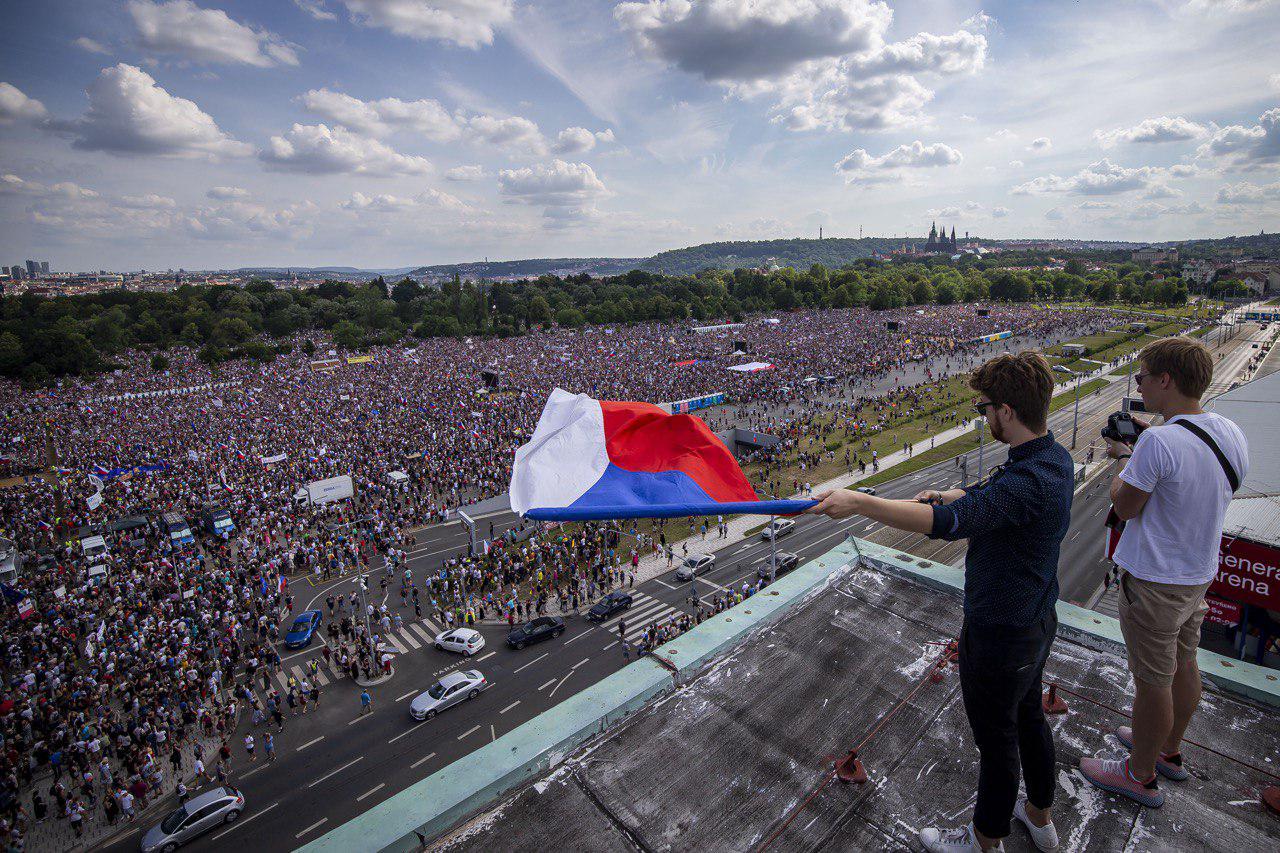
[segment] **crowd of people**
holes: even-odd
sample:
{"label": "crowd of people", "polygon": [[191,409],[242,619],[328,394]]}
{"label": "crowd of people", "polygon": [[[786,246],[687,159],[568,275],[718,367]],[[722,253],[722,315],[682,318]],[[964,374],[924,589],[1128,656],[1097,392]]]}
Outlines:
{"label": "crowd of people", "polygon": [[[288,583],[302,573],[330,579],[359,572],[391,605],[330,599],[326,659],[357,676],[384,666],[375,648],[410,608],[452,626],[497,619],[513,623],[547,612],[550,602],[571,613],[612,589],[632,585],[640,555],[668,547],[666,525],[600,524],[553,530],[525,526],[415,571],[408,561],[416,529],[449,519],[459,507],[505,491],[514,451],[530,434],[551,388],[558,386],[602,398],[669,402],[724,392],[726,405],[707,414],[714,428],[734,424],[785,437],[762,466],[760,483],[776,492],[800,482],[781,461],[801,440],[928,411],[942,426],[957,415],[915,386],[957,370],[983,347],[975,339],[1006,330],[1037,340],[1072,337],[1116,322],[1108,313],[1015,307],[931,306],[925,309],[812,311],[757,318],[725,331],[696,332],[686,323],[543,331],[508,339],[429,339],[407,347],[381,347],[353,360],[313,334],[314,355],[299,347],[269,363],[225,362],[214,373],[189,350],[171,350],[167,371],[151,372],[148,353],[131,351],[111,374],[35,392],[0,385],[6,455],[47,473],[0,488],[0,531],[25,557],[22,575],[6,583],[0,623],[0,815],[12,843],[48,810],[77,827],[96,809],[106,821],[129,819],[160,792],[181,794],[190,780],[175,778],[184,753],[211,779],[225,772],[225,756],[204,756],[205,736],[226,745],[242,709],[265,727],[320,699],[315,681],[279,693],[265,676],[280,664],[278,637],[294,606]],[[161,513],[177,512],[193,522],[208,503],[229,511],[235,529],[181,547],[156,522]],[[301,485],[339,474],[353,477],[354,498],[320,506],[296,496]],[[635,642],[646,651],[700,620],[695,614],[673,624],[648,626]],[[89,560],[78,540],[97,530],[106,538],[106,555]],[[124,516],[148,519],[144,532],[109,525]],[[772,368],[743,374],[726,369],[754,359]],[[751,588],[718,597],[716,607],[730,606]],[[875,464],[855,449],[845,464]]]}

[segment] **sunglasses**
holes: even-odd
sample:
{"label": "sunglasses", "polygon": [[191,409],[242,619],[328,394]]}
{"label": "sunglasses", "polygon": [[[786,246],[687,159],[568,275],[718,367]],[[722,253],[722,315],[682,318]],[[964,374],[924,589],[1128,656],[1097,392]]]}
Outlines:
{"label": "sunglasses", "polygon": [[1135,372],[1133,375],[1133,378],[1135,385],[1141,385],[1143,380],[1153,374],[1149,373]]}
{"label": "sunglasses", "polygon": [[990,401],[986,402],[978,403],[973,406],[973,410],[980,416],[985,416],[985,409],[988,407],[997,405],[995,402]]}

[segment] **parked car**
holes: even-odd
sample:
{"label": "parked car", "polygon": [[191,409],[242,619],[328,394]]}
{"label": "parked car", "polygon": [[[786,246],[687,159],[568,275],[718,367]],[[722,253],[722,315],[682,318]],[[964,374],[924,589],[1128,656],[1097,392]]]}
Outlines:
{"label": "parked car", "polygon": [[856,491],[869,495],[874,496],[878,493],[874,487],[865,487],[857,487]]}
{"label": "parked car", "polygon": [[295,619],[289,631],[285,637],[285,647],[289,649],[307,647],[311,642],[315,633],[320,627],[322,619],[321,610],[310,610],[299,614]]}
{"label": "parked car", "polygon": [[507,637],[507,644],[516,649],[521,649],[528,645],[555,637],[559,637],[565,631],[565,624],[563,619],[559,617],[539,617],[511,631]]}
{"label": "parked car", "polygon": [[490,685],[479,670],[453,672],[445,675],[430,688],[412,700],[409,711],[412,718],[419,721],[433,718],[437,713],[462,701],[474,698]]}
{"label": "parked car", "polygon": [[484,648],[485,642],[479,631],[469,628],[460,628],[443,632],[436,636],[434,643],[437,650],[456,652],[470,656]]}
{"label": "parked car", "polygon": [[221,786],[212,790],[196,795],[173,811],[145,834],[140,844],[142,853],[167,853],[220,825],[232,823],[239,818],[245,807],[245,798],[239,790],[230,786]]}
{"label": "parked car", "polygon": [[678,581],[692,580],[697,575],[707,574],[713,567],[715,562],[715,554],[708,554],[699,556],[693,556],[686,558],[676,570],[675,576]]}
{"label": "parked car", "polygon": [[761,538],[766,541],[775,538],[781,538],[794,532],[795,528],[795,521],[791,519],[775,519],[761,531]]}
{"label": "parked car", "polygon": [[[788,573],[798,566],[799,558],[796,554],[785,552],[779,552],[776,556],[777,563],[775,579]],[[771,562],[768,556],[757,563],[757,575],[760,580],[768,581],[771,573]]]}
{"label": "parked car", "polygon": [[588,620],[600,622],[604,621],[616,613],[627,610],[632,606],[633,600],[631,595],[621,590],[611,592],[590,608],[587,614]]}

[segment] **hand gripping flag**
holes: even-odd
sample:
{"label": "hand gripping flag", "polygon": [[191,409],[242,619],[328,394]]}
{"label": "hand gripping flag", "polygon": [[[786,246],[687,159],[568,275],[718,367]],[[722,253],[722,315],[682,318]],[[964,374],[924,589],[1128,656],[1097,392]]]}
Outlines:
{"label": "hand gripping flag", "polygon": [[683,516],[738,513],[781,515],[800,513],[817,502],[809,500],[760,500],[728,450],[700,418],[690,415],[673,415],[648,403],[599,401],[557,388],[552,392],[529,442],[516,451],[510,488],[511,507],[518,513],[539,520],[577,520]]}

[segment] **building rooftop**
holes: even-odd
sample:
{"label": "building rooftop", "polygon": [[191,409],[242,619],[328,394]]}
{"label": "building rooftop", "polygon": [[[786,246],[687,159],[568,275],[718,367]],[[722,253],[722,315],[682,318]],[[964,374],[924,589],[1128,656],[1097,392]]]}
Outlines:
{"label": "building rooftop", "polygon": [[[955,670],[930,678],[944,643],[959,634],[962,616],[955,571],[864,542],[843,545],[776,583],[782,597],[769,600],[765,591],[658,650],[685,663],[669,685],[622,717],[609,717],[563,752],[553,748],[524,782],[478,792],[494,762],[521,752],[556,723],[536,718],[319,840],[307,849],[340,849],[357,837],[380,849],[409,849],[415,825],[440,850],[549,849],[634,850],[918,850],[917,830],[925,825],[957,825],[971,816],[978,757],[967,725]],[[1162,810],[1147,810],[1088,786],[1076,770],[1081,756],[1123,753],[1112,733],[1132,701],[1129,677],[1111,619],[1060,603],[1062,626],[1046,670],[1046,681],[1060,685],[1070,712],[1053,718],[1059,770],[1055,819],[1065,850],[1275,850],[1280,818],[1260,803],[1261,790],[1280,775],[1280,717],[1275,708],[1210,687],[1187,736],[1215,750],[1186,747],[1192,777],[1184,783],[1161,782],[1168,801]],[[698,643],[733,619],[749,623],[776,604],[780,609],[704,660]],[[831,781],[832,761],[863,740],[861,756],[870,780],[862,785]],[[629,689],[640,696],[652,662],[647,658],[616,673],[610,690]],[[1202,669],[1241,672],[1246,681],[1258,672],[1202,652]],[[1027,835],[1016,823],[1006,850],[1033,851]],[[449,790],[460,783],[476,785],[475,791]],[[440,810],[446,794],[455,811]]]}
{"label": "building rooftop", "polygon": [[1206,408],[1237,423],[1250,439],[1249,470],[1241,486],[1240,495],[1280,495],[1280,428],[1280,418],[1277,413],[1280,402],[1280,373],[1269,373],[1219,395],[1208,402]]}

